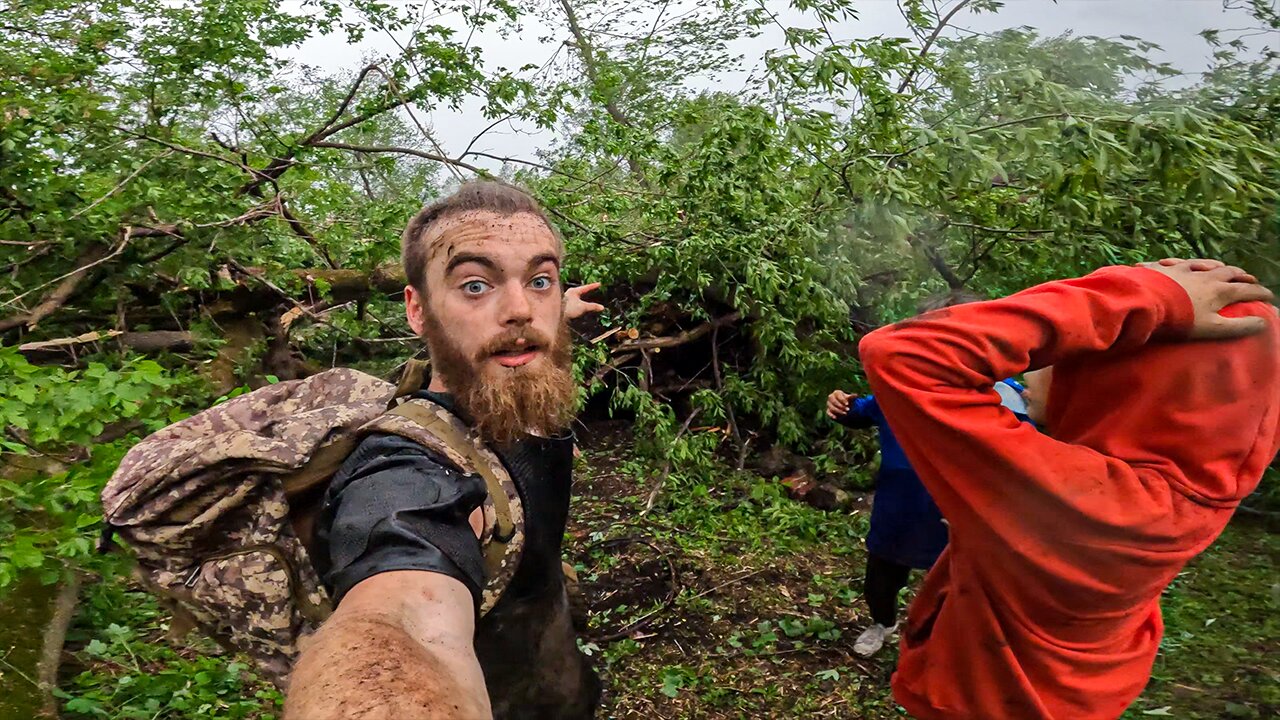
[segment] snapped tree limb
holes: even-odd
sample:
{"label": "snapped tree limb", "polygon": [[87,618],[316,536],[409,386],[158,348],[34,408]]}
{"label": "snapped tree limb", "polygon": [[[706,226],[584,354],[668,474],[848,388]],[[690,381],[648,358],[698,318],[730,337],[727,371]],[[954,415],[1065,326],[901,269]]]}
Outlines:
{"label": "snapped tree limb", "polygon": [[[114,250],[110,250],[106,246],[96,243],[92,245],[80,255],[76,262],[77,268],[52,282],[57,282],[56,286],[30,311],[14,315],[0,320],[0,333],[25,325],[30,329],[57,310],[70,299],[91,270],[104,261],[118,254],[131,236],[131,229],[126,231],[119,246]],[[8,300],[4,305],[12,305],[39,287]]]}
{"label": "snapped tree limb", "polygon": [[742,318],[741,313],[736,311],[702,324],[697,327],[672,336],[647,338],[626,341],[613,348],[612,353],[616,355],[637,351],[658,350],[671,348],[690,343],[709,333],[714,329],[736,323]]}

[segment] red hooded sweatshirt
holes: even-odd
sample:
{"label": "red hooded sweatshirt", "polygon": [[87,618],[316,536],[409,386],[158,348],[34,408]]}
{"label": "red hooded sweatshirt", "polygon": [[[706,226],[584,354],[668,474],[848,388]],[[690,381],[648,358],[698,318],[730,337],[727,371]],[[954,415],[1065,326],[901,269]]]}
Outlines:
{"label": "red hooded sweatshirt", "polygon": [[[1224,316],[1259,315],[1271,320],[1266,333],[1227,342],[1167,342],[1186,335],[1194,316],[1188,296],[1176,282],[1153,270],[1116,266],[1076,280],[1049,283],[1001,300],[947,308],[879,330],[864,338],[859,349],[872,389],[919,475],[950,524],[950,545],[932,569],[909,612],[893,686],[895,698],[920,720],[1115,720],[1141,692],[1149,677],[1163,629],[1159,596],[1185,564],[1218,537],[1241,498],[1251,492],[1280,447],[1280,324],[1274,308],[1261,302],[1231,306]],[[1053,437],[1040,433],[1003,408],[993,383],[1022,371],[1050,365],[1055,366],[1046,413]]]}

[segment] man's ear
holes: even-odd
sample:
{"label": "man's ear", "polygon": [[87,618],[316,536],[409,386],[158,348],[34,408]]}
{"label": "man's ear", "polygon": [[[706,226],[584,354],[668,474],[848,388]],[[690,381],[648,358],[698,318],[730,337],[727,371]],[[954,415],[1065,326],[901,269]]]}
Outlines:
{"label": "man's ear", "polygon": [[426,312],[425,303],[426,298],[411,285],[407,285],[404,290],[404,295],[406,318],[410,327],[417,336],[422,337],[424,333]]}

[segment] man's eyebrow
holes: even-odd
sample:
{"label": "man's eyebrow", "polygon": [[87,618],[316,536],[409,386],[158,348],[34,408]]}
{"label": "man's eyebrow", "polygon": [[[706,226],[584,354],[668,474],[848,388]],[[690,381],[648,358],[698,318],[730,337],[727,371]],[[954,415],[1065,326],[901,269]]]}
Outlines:
{"label": "man's eyebrow", "polygon": [[476,263],[485,267],[495,273],[499,272],[499,268],[495,262],[486,256],[474,253],[460,252],[452,257],[446,266],[445,275],[452,273],[459,266],[468,263]]}
{"label": "man's eyebrow", "polygon": [[532,258],[529,262],[528,267],[532,269],[548,262],[553,263],[559,270],[561,263],[559,256],[553,253],[543,253]]}

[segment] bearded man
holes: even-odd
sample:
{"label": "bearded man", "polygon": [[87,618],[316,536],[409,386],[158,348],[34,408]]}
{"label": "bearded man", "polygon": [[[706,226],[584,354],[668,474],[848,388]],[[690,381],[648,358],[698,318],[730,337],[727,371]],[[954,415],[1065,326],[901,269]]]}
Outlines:
{"label": "bearded man", "polygon": [[576,645],[561,565],[561,544],[569,507],[573,446],[568,430],[576,405],[567,314],[602,309],[581,301],[581,287],[565,294],[560,280],[564,244],[537,203],[518,189],[494,182],[472,182],[417,213],[402,237],[402,257],[408,282],[404,295],[408,323],[426,342],[433,370],[429,386],[417,394],[447,408],[475,429],[505,464],[519,490],[525,513],[525,546],[513,578],[497,605],[477,622],[476,610],[485,580],[478,531],[486,488],[480,476],[465,476],[427,449],[399,436],[373,435],[363,441],[331,482],[317,532],[319,548],[315,561],[336,604],[335,612],[304,648],[293,672],[285,714],[294,720],[374,718],[496,718],[503,720],[592,718],[601,691],[597,677]]}

